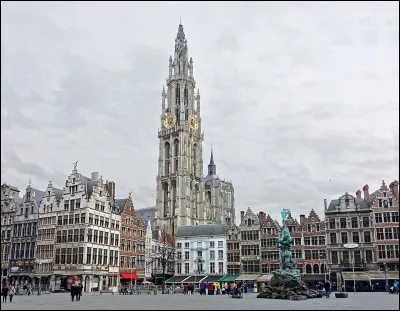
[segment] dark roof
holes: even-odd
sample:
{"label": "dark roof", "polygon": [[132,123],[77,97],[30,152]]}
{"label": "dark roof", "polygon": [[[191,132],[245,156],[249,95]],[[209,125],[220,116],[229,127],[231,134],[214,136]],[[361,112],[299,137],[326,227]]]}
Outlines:
{"label": "dark roof", "polygon": [[197,236],[204,236],[221,235],[225,235],[226,233],[226,225],[224,224],[208,224],[204,225],[182,226],[178,226],[177,228],[176,237]]}
{"label": "dark roof", "polygon": [[125,199],[116,199],[116,205],[117,205],[120,212],[122,213],[124,209],[124,207],[126,203],[128,200],[128,198],[123,198]]}
{"label": "dark roof", "polygon": [[189,275],[177,275],[179,276],[174,276],[166,281],[166,283],[179,283],[183,281],[185,279],[189,277]]}
{"label": "dark roof", "polygon": [[222,276],[220,275],[208,275],[204,280],[203,278],[202,282],[213,283],[215,283],[219,281],[219,278],[220,280]]}
{"label": "dark roof", "polygon": [[35,195],[34,199],[35,199],[37,205],[39,206],[45,194],[45,192],[31,187],[30,188],[31,193],[34,193]]}
{"label": "dark roof", "polygon": [[354,204],[359,206],[359,208],[367,208],[371,206],[377,195],[377,191],[376,191],[372,193],[371,193],[368,200],[367,201],[361,198],[354,197],[346,192],[345,194],[338,199],[331,200],[331,201],[328,207],[328,210],[336,209],[340,204],[340,200],[343,199],[343,200],[348,199],[351,205],[354,201]]}
{"label": "dark roof", "polygon": [[136,210],[136,216],[138,219],[142,219],[142,221],[146,223],[149,221],[152,223],[153,223],[155,216],[155,207],[146,207],[148,208],[144,208]]}

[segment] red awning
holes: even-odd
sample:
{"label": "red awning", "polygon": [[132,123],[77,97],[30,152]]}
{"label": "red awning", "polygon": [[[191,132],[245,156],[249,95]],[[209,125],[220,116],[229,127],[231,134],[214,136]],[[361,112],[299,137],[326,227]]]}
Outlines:
{"label": "red awning", "polygon": [[120,275],[122,279],[132,279],[136,280],[139,279],[138,275],[135,273],[123,273]]}

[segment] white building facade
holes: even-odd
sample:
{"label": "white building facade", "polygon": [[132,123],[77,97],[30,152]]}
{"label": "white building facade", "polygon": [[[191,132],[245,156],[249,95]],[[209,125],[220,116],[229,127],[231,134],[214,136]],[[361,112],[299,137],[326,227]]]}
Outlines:
{"label": "white building facade", "polygon": [[119,286],[119,252],[121,216],[116,208],[109,190],[98,173],[92,173],[91,178],[86,177],[77,172],[76,163],[71,175],[69,175],[64,188],[62,199],[58,207],[56,233],[55,255],[52,279],[52,286],[55,290],[63,288],[68,290],[71,285],[71,281],[74,276],[77,282],[82,282],[85,292],[99,291]]}
{"label": "white building facade", "polygon": [[227,252],[226,229],[226,224],[205,224],[207,225],[189,226],[182,226],[177,228],[176,243],[176,258],[175,275],[227,275]]}

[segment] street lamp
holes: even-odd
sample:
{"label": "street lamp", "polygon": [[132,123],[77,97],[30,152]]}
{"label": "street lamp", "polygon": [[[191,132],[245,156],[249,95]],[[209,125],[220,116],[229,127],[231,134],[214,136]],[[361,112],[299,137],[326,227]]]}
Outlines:
{"label": "street lamp", "polygon": [[360,245],[356,243],[348,243],[343,245],[345,249],[346,248],[349,249],[353,249],[353,259],[352,263],[353,279],[353,288],[354,292],[356,292],[356,288],[355,271],[355,248],[356,248]]}
{"label": "street lamp", "polygon": [[389,291],[389,287],[387,275],[388,268],[387,267],[387,263],[385,262],[383,263],[379,263],[384,265],[383,266],[383,267],[385,279],[385,291],[387,292]]}
{"label": "street lamp", "polygon": [[38,295],[41,295],[41,263],[40,261],[38,265],[39,269],[39,280],[38,287],[39,285],[38,290]]}

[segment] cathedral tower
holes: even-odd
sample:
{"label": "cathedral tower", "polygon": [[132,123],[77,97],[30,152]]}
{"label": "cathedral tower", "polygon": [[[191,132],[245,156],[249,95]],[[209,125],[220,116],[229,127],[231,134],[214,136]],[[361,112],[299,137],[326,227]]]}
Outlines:
{"label": "cathedral tower", "polygon": [[159,227],[167,227],[171,234],[175,236],[176,226],[206,224],[206,214],[204,202],[204,191],[202,145],[204,137],[201,131],[200,100],[199,91],[195,92],[195,81],[193,77],[193,63],[192,58],[188,59],[188,49],[182,25],[180,23],[175,43],[174,57],[170,56],[169,61],[169,73],[166,83],[168,88],[163,87],[162,94],[161,128],[158,133],[159,143],[159,151],[157,185],[157,196],[155,216],[155,225]]}

